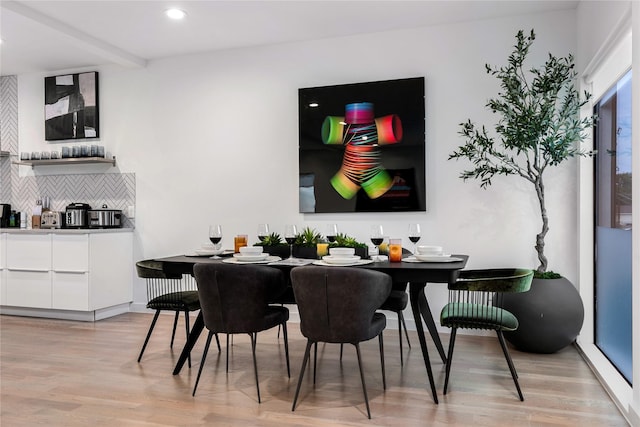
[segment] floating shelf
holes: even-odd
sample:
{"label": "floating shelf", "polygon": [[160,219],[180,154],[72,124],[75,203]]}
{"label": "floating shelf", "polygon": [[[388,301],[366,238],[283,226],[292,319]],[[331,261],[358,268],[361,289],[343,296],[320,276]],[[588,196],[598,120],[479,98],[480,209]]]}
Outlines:
{"label": "floating shelf", "polygon": [[56,159],[34,160],[26,160],[12,162],[15,164],[31,166],[60,165],[94,164],[99,163],[103,163],[110,164],[115,167],[116,163],[116,159],[114,155],[112,158],[92,157],[66,158]]}

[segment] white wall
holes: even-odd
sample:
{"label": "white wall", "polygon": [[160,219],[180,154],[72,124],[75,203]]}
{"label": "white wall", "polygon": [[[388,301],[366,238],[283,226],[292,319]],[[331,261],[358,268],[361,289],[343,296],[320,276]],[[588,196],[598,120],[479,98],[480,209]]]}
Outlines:
{"label": "white wall", "polygon": [[[407,223],[420,222],[423,230],[422,243],[442,244],[448,251],[470,254],[469,268],[509,266],[537,267],[534,238],[541,225],[534,189],[519,178],[499,179],[486,191],[475,182],[464,183],[457,177],[466,163],[447,161],[448,154],[464,141],[458,136],[459,124],[469,118],[480,123],[494,124],[494,117],[483,106],[499,90],[495,80],[484,72],[484,63],[504,64],[513,47],[517,31],[535,29],[538,36],[531,53],[532,65],[539,66],[550,52],[561,57],[576,50],[576,24],[573,10],[427,28],[221,52],[151,61],[145,69],[126,70],[114,67],[100,68],[101,141],[117,158],[120,172],[136,172],[136,255],[138,259],[187,253],[206,241],[209,223],[223,223],[227,248],[234,234],[247,232],[254,241],[256,224],[267,221],[274,231],[282,233],[285,222],[322,229],[325,222],[338,222],[341,230],[367,242],[370,223],[383,223],[388,235],[406,238]],[[298,214],[297,89],[305,87],[410,77],[426,77],[427,212],[395,214]],[[546,245],[551,268],[576,281],[576,233],[575,160],[548,173],[547,189],[550,229]],[[46,148],[43,132],[43,74],[19,76],[20,152]],[[435,314],[446,299],[443,285],[430,290]],[[145,301],[142,282],[136,284],[135,301]]]}

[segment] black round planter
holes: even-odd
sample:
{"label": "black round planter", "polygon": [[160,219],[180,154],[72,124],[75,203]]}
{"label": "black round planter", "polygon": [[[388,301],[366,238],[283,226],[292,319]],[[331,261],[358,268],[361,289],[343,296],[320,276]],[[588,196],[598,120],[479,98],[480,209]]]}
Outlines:
{"label": "black round planter", "polygon": [[503,307],[515,315],[519,322],[519,326],[516,331],[504,333],[505,338],[519,350],[534,353],[553,353],[560,350],[573,342],[579,333],[584,319],[584,307],[579,293],[569,280],[562,278],[557,279],[533,279],[530,291],[518,294],[504,294]]}

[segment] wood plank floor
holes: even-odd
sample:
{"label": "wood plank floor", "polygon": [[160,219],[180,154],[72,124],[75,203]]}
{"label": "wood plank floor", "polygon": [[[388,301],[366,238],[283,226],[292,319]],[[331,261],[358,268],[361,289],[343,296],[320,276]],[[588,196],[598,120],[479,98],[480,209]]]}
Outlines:
{"label": "wood plank floor", "polygon": [[396,330],[385,330],[387,390],[383,392],[377,340],[362,344],[372,420],[367,420],[354,348],[347,345],[342,363],[337,345],[319,345],[317,385],[313,386],[310,374],[305,376],[297,409],[292,413],[291,406],[306,341],[301,335],[297,324],[290,323],[291,378],[287,378],[282,341],[274,330],[259,334],[257,349],[262,403],[258,405],[248,336],[234,336],[229,373],[225,372],[224,340],[221,355],[212,344],[196,396],[191,395],[204,343],[204,336],[194,349],[193,367],[173,377],[172,370],[184,341],[184,330],[179,328],[174,349],[169,349],[172,316],[161,316],[141,364],[136,359],[151,319],[149,314],[130,313],[94,323],[0,316],[0,424],[4,427],[45,426],[342,426],[627,426],[626,422],[573,346],[553,355],[534,355],[511,350],[526,400],[520,403],[497,341],[494,337],[458,336],[449,393],[443,397],[444,365],[431,358],[441,404],[434,405],[428,390],[427,379],[416,334],[411,334],[413,349],[406,348],[404,368],[400,364]]}

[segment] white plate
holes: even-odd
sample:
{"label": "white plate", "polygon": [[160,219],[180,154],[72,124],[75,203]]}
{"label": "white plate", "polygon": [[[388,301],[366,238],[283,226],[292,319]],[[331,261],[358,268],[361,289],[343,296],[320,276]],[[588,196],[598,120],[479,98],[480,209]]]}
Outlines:
{"label": "white plate", "polygon": [[197,249],[194,251],[196,255],[201,256],[212,256],[219,255],[225,251],[222,249]]}
{"label": "white plate", "polygon": [[323,260],[317,260],[313,262],[314,265],[325,266],[332,266],[336,267],[341,266],[356,266],[369,264],[374,262],[370,259],[359,259],[346,264],[342,264],[330,263]]}
{"label": "white plate", "polygon": [[421,261],[428,261],[447,258],[451,257],[451,254],[446,253],[443,253],[439,254],[414,254],[413,257]]}
{"label": "white plate", "polygon": [[360,260],[360,256],[347,256],[349,257],[341,256],[335,256],[327,255],[322,258],[326,263],[335,264],[351,264],[359,260]]}
{"label": "white plate", "polygon": [[264,253],[256,255],[248,255],[237,253],[233,253],[233,257],[241,261],[261,261],[267,258],[269,255],[268,253]]}
{"label": "white plate", "polygon": [[281,260],[281,258],[277,256],[268,256],[268,254],[267,253],[267,257],[263,259],[259,260],[248,261],[240,259],[236,257],[225,258],[222,262],[226,263],[235,264],[264,264]]}
{"label": "white plate", "polygon": [[404,262],[414,262],[412,263],[429,262],[433,263],[442,262],[455,262],[462,261],[462,259],[449,256],[425,256],[427,257],[420,256],[419,259],[414,256],[410,256],[401,260]]}

